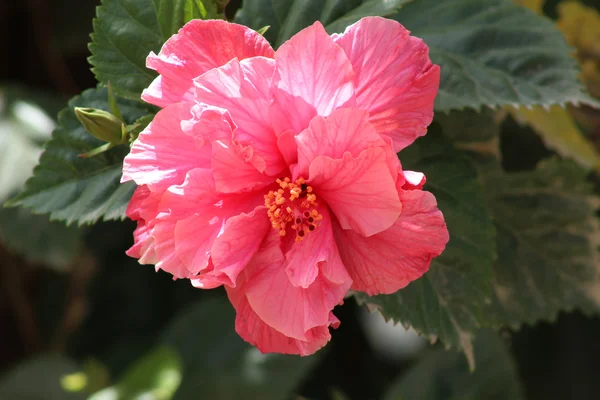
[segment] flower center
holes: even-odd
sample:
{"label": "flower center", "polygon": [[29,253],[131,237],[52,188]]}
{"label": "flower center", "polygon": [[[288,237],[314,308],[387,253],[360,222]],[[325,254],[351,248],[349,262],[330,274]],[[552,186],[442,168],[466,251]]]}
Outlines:
{"label": "flower center", "polygon": [[310,232],[314,231],[323,217],[317,210],[316,196],[313,192],[313,188],[305,183],[305,178],[300,178],[293,182],[287,177],[276,181],[280,188],[276,190],[272,190],[264,196],[268,215],[273,227],[278,230],[281,236],[286,236],[288,229],[294,230],[296,234],[296,241],[301,241]]}

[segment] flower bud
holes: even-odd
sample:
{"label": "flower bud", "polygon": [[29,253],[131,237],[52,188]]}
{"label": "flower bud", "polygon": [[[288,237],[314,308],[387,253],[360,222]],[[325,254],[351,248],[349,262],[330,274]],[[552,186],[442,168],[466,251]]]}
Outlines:
{"label": "flower bud", "polygon": [[110,113],[102,110],[91,108],[85,108],[75,107],[75,114],[86,130],[93,136],[103,141],[114,144],[119,144],[123,142],[122,127],[123,122]]}

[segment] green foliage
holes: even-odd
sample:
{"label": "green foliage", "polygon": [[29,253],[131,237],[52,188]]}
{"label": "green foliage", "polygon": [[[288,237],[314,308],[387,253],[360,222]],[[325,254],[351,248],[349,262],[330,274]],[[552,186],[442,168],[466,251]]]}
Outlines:
{"label": "green foliage", "polygon": [[218,400],[235,399],[286,399],[318,359],[318,356],[303,357],[275,354],[262,354],[255,348],[244,342],[234,330],[234,310],[225,298],[199,302],[191,307],[176,319],[163,335],[161,342],[177,350],[181,358],[184,372],[182,384],[173,398],[184,400],[198,397],[201,393],[203,398]]}
{"label": "green foliage", "polygon": [[214,19],[223,17],[217,11],[217,5],[214,0],[154,0],[154,4],[157,14],[163,38],[167,38],[174,34],[186,23],[193,19]]}
{"label": "green foliage", "polygon": [[[51,218],[65,221],[69,224],[75,222],[79,224],[92,223],[100,219],[109,220],[122,218],[135,187],[132,183],[120,184],[122,161],[129,149],[127,145],[122,145],[92,158],[81,158],[79,155],[99,146],[102,142],[88,134],[75,116],[74,107],[83,106],[105,110],[109,109],[106,89],[90,89],[70,101],[68,107],[59,114],[59,128],[54,131],[51,140],[47,143],[39,164],[34,171],[34,176],[27,181],[24,192],[9,202],[10,205],[30,208],[36,213],[49,213]],[[119,106],[127,122],[132,122],[149,113],[149,109],[138,103],[120,99]]]}
{"label": "green foliage", "polygon": [[142,90],[148,86],[156,76],[155,72],[146,68],[145,63],[146,58],[151,51],[157,52],[168,37],[163,35],[155,6],[154,0],[104,0],[97,10],[97,17],[93,23],[94,31],[91,36],[92,40],[89,46],[92,54],[88,61],[93,65],[92,69],[98,81],[107,85],[109,81],[115,93],[123,97],[139,101]]}
{"label": "green foliage", "polygon": [[[356,293],[358,301],[380,309],[386,318],[410,327],[429,339],[467,354],[432,350],[395,383],[384,399],[523,399],[513,364],[500,338],[485,329],[554,320],[560,311],[578,309],[590,314],[600,311],[600,227],[596,213],[600,204],[584,170],[569,161],[550,158],[529,171],[506,173],[501,166],[499,114],[491,110],[506,106],[545,106],[597,102],[584,93],[577,79],[578,69],[570,48],[552,22],[506,0],[246,0],[234,19],[259,31],[276,47],[315,21],[321,21],[329,33],[342,32],[350,24],[369,14],[394,18],[427,43],[432,60],[441,66],[441,84],[435,107],[438,112],[428,134],[399,154],[404,168],[426,173],[426,188],[436,196],[451,235],[445,252],[432,261],[429,273],[397,293],[370,297]],[[78,225],[122,218],[135,187],[134,183],[119,184],[127,146],[152,119],[155,109],[140,102],[140,94],[157,75],[144,65],[150,51],[158,52],[163,43],[191,18],[223,18],[224,0],[103,0],[94,23],[90,62],[101,86],[111,86],[118,97],[109,97],[106,88],[91,89],[72,99],[59,116],[59,125],[39,156],[49,131],[35,126],[35,113],[30,107],[27,118],[18,117],[18,102],[0,98],[0,202],[20,189],[39,158],[39,162],[22,193],[8,203],[22,208],[0,209],[0,240],[5,248],[25,253],[27,258],[57,267],[68,265],[79,248],[81,231],[50,219]],[[287,399],[319,361],[319,356],[297,357],[272,354],[265,355],[243,341],[235,332],[234,311],[224,297],[196,302],[197,292],[188,294],[178,286],[166,295],[160,279],[166,278],[121,261],[125,240],[112,232],[97,252],[104,265],[90,297],[99,303],[118,292],[115,304],[128,306],[85,316],[94,322],[82,329],[88,344],[130,328],[131,332],[100,351],[108,361],[128,367],[111,385],[94,394],[92,399],[130,399],[149,395],[156,399]],[[80,399],[89,388],[80,380],[87,376],[70,361],[57,356],[44,356],[24,364],[0,380],[0,399]],[[108,137],[116,148],[96,150],[103,143],[86,132],[74,113],[74,107],[109,111],[115,116],[108,128],[129,124],[125,135]],[[77,289],[67,295],[42,297],[59,303],[64,296],[66,313],[80,300]],[[68,330],[72,321],[65,317],[56,331]],[[331,396],[354,395],[345,386]],[[194,305],[175,315],[192,298]],[[128,321],[127,328],[116,327],[117,321]],[[580,140],[591,147],[582,134]]]}
{"label": "green foliage", "polygon": [[435,107],[438,112],[469,107],[480,109],[482,105],[492,106],[515,105],[546,105],[584,102],[598,104],[595,100],[583,93],[581,84],[577,80],[578,69],[576,60],[570,57],[571,50],[562,35],[548,19],[541,17],[509,0],[418,0],[409,3],[398,11],[393,17],[412,31],[413,36],[421,37],[430,48],[430,54],[433,62],[441,65],[441,84]]}
{"label": "green foliage", "polygon": [[355,22],[365,16],[390,16],[404,4],[412,0],[285,0],[281,1],[261,0],[245,0],[242,9],[236,14],[236,22],[258,30],[267,25],[271,26],[264,35],[273,45],[277,47],[287,40],[297,32],[318,20],[322,22],[329,32],[342,31],[348,25]]}
{"label": "green foliage", "polygon": [[177,354],[168,348],[164,347],[160,347],[153,350],[133,365],[128,370],[116,385],[104,389],[91,396],[88,400],[125,400],[142,398],[143,397],[155,400],[170,400],[178,387],[181,380],[181,367],[179,358]]}
{"label": "green foliage", "polygon": [[555,320],[559,311],[578,309],[592,314],[600,312],[600,256],[598,250],[600,243],[600,226],[596,214],[600,202],[598,198],[592,195],[592,188],[583,169],[572,162],[552,159],[540,164],[536,170],[509,174],[487,174],[485,180],[486,192],[498,232],[497,243],[499,256],[494,269],[495,310],[498,314],[498,324],[517,327],[524,323],[532,324],[540,320]]}
{"label": "green foliage", "polygon": [[439,349],[432,351],[428,354],[398,380],[385,395],[383,400],[410,400],[415,399],[426,400],[467,399],[505,400],[520,400],[524,398],[514,365],[504,343],[495,333],[484,330],[478,334],[474,344],[477,369],[471,374],[464,357],[460,354]]}
{"label": "green foliage", "polygon": [[429,272],[422,278],[410,284],[404,289],[393,294],[370,297],[359,294],[359,300],[378,306],[384,316],[411,326],[416,330],[433,340],[438,338],[448,346],[463,349],[471,358],[473,334],[487,318],[485,310],[491,299],[492,264],[495,258],[495,230],[486,205],[483,191],[476,169],[469,159],[456,150],[439,132],[431,132],[427,135],[399,154],[404,168],[424,172],[428,178],[424,188],[435,195],[440,209],[444,214],[450,234],[450,241],[442,255],[433,260]]}
{"label": "green foliage", "polygon": [[[44,95],[16,87],[10,87],[0,90],[0,204],[23,187],[26,179],[30,177],[42,151],[41,143],[50,138],[51,131],[55,126],[54,120],[49,117],[47,113],[56,111],[53,105],[57,101]],[[23,256],[28,260],[46,265],[60,270],[68,266],[80,246],[81,230],[73,227],[67,227],[62,223],[49,221],[47,216],[34,215],[28,210],[20,208],[0,208],[0,241],[6,248]]]}

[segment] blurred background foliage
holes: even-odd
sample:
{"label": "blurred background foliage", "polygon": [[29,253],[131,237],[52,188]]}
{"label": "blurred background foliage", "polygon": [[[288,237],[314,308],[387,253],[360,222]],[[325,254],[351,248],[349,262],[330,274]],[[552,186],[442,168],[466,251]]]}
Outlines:
{"label": "blurred background foliage", "polygon": [[[333,333],[332,343],[314,357],[304,358],[262,354],[242,341],[233,330],[234,313],[221,290],[203,292],[127,257],[124,251],[132,244],[132,222],[103,222],[83,229],[52,221],[21,208],[0,208],[0,399],[235,399],[463,399],[599,399],[600,385],[597,366],[600,355],[600,318],[578,312],[561,313],[552,321],[525,325],[519,329],[503,329],[500,336],[483,330],[474,343],[476,370],[470,374],[465,356],[433,343],[385,320],[377,313],[369,313],[351,297],[335,312],[343,323]],[[97,84],[88,64],[88,45],[97,0],[4,0],[0,2],[0,54],[4,55],[0,68],[0,203],[19,192],[35,166],[43,145],[57,124],[57,114],[69,98]],[[499,141],[500,153],[485,158],[491,167],[511,172],[530,171],[541,161],[559,154],[599,172],[600,111],[584,106],[562,108],[507,109],[484,113],[483,124],[494,121],[494,132],[484,139],[472,126],[456,127],[455,113],[438,115],[430,133],[433,138],[448,126],[467,135],[451,140],[481,157],[489,141]],[[598,99],[600,94],[600,0],[568,3],[520,0],[522,4],[553,19],[576,51],[586,88]],[[225,11],[231,19],[242,2],[232,0]],[[587,180],[600,189],[598,175],[592,172]],[[480,141],[479,145],[468,138],[470,130]],[[421,151],[437,151],[423,143]],[[551,175],[552,160],[544,166]]]}

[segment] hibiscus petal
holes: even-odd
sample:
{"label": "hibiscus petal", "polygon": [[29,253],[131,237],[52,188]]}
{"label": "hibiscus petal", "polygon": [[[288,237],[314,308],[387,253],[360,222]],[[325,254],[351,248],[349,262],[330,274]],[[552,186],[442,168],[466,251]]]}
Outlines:
{"label": "hibiscus petal", "polygon": [[317,115],[317,111],[313,105],[309,104],[299,96],[294,96],[283,90],[274,87],[272,88],[273,102],[270,107],[269,111],[273,128],[277,136],[280,136],[283,132],[290,131],[294,134],[298,134],[307,127],[311,119]]}
{"label": "hibiscus petal", "polygon": [[198,168],[189,171],[186,175],[184,182],[180,185],[172,185],[163,195],[159,204],[159,213],[168,214],[170,218],[179,219],[183,219],[188,217],[196,212],[198,207],[202,207],[218,203],[222,199],[219,195],[216,190],[212,171],[209,169]]}
{"label": "hibiscus petal", "polygon": [[394,142],[394,150],[397,152],[409,145],[418,137],[424,135],[433,117],[433,104],[438,90],[440,74],[439,66],[432,64],[428,54],[429,49],[421,39],[409,36],[410,32],[397,22],[392,20],[378,17],[367,17],[348,27],[342,35],[333,35],[334,42],[343,48],[355,71],[356,99],[356,106],[368,110],[371,116],[370,120],[380,134],[390,136]]}
{"label": "hibiscus petal", "polygon": [[264,204],[264,193],[259,191],[255,192],[247,192],[239,194],[222,194],[217,192],[212,171],[207,169],[195,169],[188,173],[183,184],[171,186],[162,196],[158,209],[164,218],[184,219],[197,212],[199,208],[210,206],[215,208],[221,215],[228,216],[237,215],[244,212],[249,213],[256,207]]}
{"label": "hibiscus petal", "polygon": [[158,206],[161,194],[151,192],[146,185],[137,187],[127,209],[126,214],[131,220],[138,221],[137,227],[134,232],[134,245],[125,253],[131,257],[138,258],[140,264],[155,264],[158,260],[154,248],[154,240],[152,233],[153,220],[156,216],[158,212]]}
{"label": "hibiscus petal", "polygon": [[134,143],[129,154],[124,158],[122,182],[133,180],[139,185],[147,185],[154,191],[163,190],[171,185],[183,183],[186,172],[194,168],[206,168],[210,166],[211,151],[209,146],[197,146],[194,138],[183,133],[180,126],[182,121],[191,118],[190,110],[194,103],[178,103],[159,111],[148,127],[141,132],[138,138]]}
{"label": "hibiscus petal", "polygon": [[409,190],[419,190],[423,187],[426,182],[426,178],[424,174],[420,172],[411,171],[405,170],[403,173],[405,180],[402,186],[402,189]]}
{"label": "hibiscus petal", "polygon": [[428,269],[432,259],[442,253],[450,237],[442,214],[438,208],[435,198],[431,193],[417,190],[400,191],[400,196],[403,206],[401,215],[392,227],[376,235],[366,238],[356,233],[334,225],[334,231],[339,247],[342,259],[353,280],[352,289],[364,292],[370,295],[393,293],[422,276]]}
{"label": "hibiscus petal", "polygon": [[[194,169],[189,172],[181,185],[173,185],[162,195],[158,208],[158,215],[153,233],[157,255],[160,261],[156,266],[181,278],[193,278],[208,268],[213,250],[217,252],[211,267],[214,271],[210,276],[219,278],[220,283],[234,284],[237,272],[230,268],[243,268],[245,253],[251,251],[253,246],[257,247],[270,225],[267,216],[263,213],[259,215],[254,211],[258,205],[262,211],[263,193],[248,193],[232,195],[224,195],[217,193],[211,169]],[[243,238],[239,236],[243,230],[253,231],[257,237],[251,238]],[[230,249],[233,254],[224,254]],[[253,239],[258,243],[252,244]]]}
{"label": "hibiscus petal", "polygon": [[298,145],[298,166],[295,172],[301,175],[307,176],[309,165],[317,155],[324,155],[334,159],[340,159],[346,151],[356,158],[364,150],[370,147],[385,146],[384,142],[369,122],[369,115],[365,110],[343,108],[335,110],[327,117],[316,116],[311,120],[308,128],[295,137]]}
{"label": "hibiscus petal", "polygon": [[268,42],[259,34],[248,27],[219,20],[192,20],[181,29],[164,44],[158,55],[151,52],[146,61],[147,67],[156,71],[161,75],[142,93],[142,99],[157,106],[163,107],[176,102],[193,100],[193,79],[214,68],[220,67],[234,58],[243,59],[258,56],[273,57],[274,53]]}
{"label": "hibiscus petal", "polygon": [[240,277],[237,288],[226,287],[228,296],[237,313],[235,325],[237,333],[245,340],[256,347],[263,353],[298,354],[304,356],[311,355],[327,344],[331,337],[328,326],[337,327],[339,322],[331,312],[328,323],[326,325],[313,328],[306,333],[307,340],[300,340],[286,336],[262,321],[250,305],[245,294],[245,280]]}
{"label": "hibiscus petal", "polygon": [[181,121],[181,128],[183,132],[195,138],[196,145],[203,145],[208,142],[209,143],[215,140],[230,140],[232,136],[233,131],[236,127],[231,118],[227,110],[217,107],[211,106],[204,104],[194,104],[191,108],[191,118],[186,120]]}
{"label": "hibiscus petal", "polygon": [[313,187],[317,197],[325,200],[339,221],[343,229],[351,229],[364,236],[370,236],[389,228],[397,219],[402,209],[395,183],[389,168],[385,149],[377,147],[364,150],[356,159],[347,151],[341,159],[335,159],[325,156],[317,156],[310,165],[309,182]]}
{"label": "hibiscus petal", "polygon": [[127,255],[134,258],[137,258],[140,264],[154,264],[158,262],[158,258],[154,249],[154,239],[152,236],[152,228],[147,224],[145,220],[139,220],[133,234],[134,240],[134,244],[126,252]]}
{"label": "hibiscus petal", "polygon": [[231,141],[217,141],[212,143],[213,153],[212,167],[213,167],[215,183],[217,191],[223,193],[235,193],[252,190],[270,185],[274,182],[274,178],[265,174],[266,164],[265,160],[254,153],[254,149],[250,146],[245,147],[239,144],[236,144]]}
{"label": "hibiscus petal", "polygon": [[[330,312],[336,305],[341,303],[351,284],[350,279],[341,284],[332,283],[322,275],[318,276],[312,284],[307,288],[293,286],[284,267],[285,259],[280,247],[280,236],[275,230],[271,230],[264,243],[244,271],[247,282],[247,298],[252,308],[261,319],[270,326],[286,336],[305,341],[310,341],[311,329],[328,324]],[[337,262],[329,258],[328,262]]]}
{"label": "hibiscus petal", "polygon": [[298,242],[294,242],[290,249],[285,253],[285,258],[284,267],[287,273],[289,280],[293,286],[307,288],[315,281],[321,271],[328,280],[340,284],[347,282],[350,278],[341,261],[333,235],[331,217],[326,207],[319,207],[318,210],[323,217],[314,231],[307,233],[304,239]]}
{"label": "hibiscus petal", "polygon": [[157,221],[153,229],[154,247],[158,261],[155,265],[156,271],[163,270],[173,275],[174,278],[189,278],[193,275],[179,257],[176,247],[175,235],[174,234],[177,220],[169,219]]}
{"label": "hibiscus petal", "polygon": [[212,246],[211,251],[212,262],[214,266],[214,271],[210,274],[221,278],[222,282],[228,286],[235,287],[237,277],[257,251],[264,238],[271,228],[265,207],[261,206],[255,209],[252,213],[248,214],[244,213],[227,219],[225,224],[223,230],[215,240]]}
{"label": "hibiscus petal", "polygon": [[269,111],[271,100],[270,88],[274,67],[274,60],[261,57],[257,57],[241,61],[233,59],[220,68],[216,68],[195,79],[195,101],[201,103],[226,109],[237,127],[234,132],[233,139],[245,146],[250,146],[266,161],[266,172],[270,175],[278,174],[286,165],[277,147],[277,138],[271,126]]}
{"label": "hibiscus petal", "polygon": [[[352,103],[354,92],[354,73],[350,62],[342,49],[336,45],[326,32],[321,23],[317,21],[311,26],[300,31],[278,49],[275,55],[276,63],[276,70],[273,82],[275,87],[279,90],[278,96],[297,96],[315,108],[318,114],[324,116],[328,115],[335,109]],[[308,121],[304,121],[304,128]]]}

